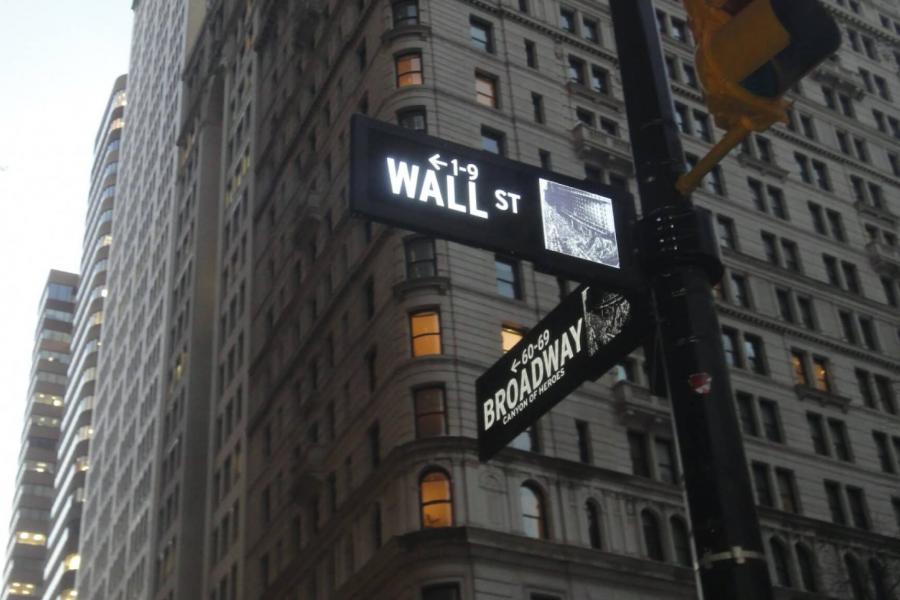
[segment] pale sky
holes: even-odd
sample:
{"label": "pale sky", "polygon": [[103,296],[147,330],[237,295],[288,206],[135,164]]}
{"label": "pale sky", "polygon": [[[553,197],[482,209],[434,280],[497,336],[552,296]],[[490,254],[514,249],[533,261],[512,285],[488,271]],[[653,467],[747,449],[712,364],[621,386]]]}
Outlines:
{"label": "pale sky", "polygon": [[0,391],[0,536],[1,570],[5,566],[10,512],[23,420],[39,298],[50,268],[78,272],[95,136],[115,77],[127,71],[132,15],[130,0],[0,0],[0,219],[0,283],[5,289],[0,295],[0,309],[5,321],[0,338]]}

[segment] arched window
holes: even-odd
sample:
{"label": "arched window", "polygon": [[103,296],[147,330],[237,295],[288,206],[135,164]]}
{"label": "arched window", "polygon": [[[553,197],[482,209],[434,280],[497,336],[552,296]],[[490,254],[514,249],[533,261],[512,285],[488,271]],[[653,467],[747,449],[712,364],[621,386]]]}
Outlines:
{"label": "arched window", "polygon": [[875,594],[874,596],[874,600],[890,600],[890,597],[885,579],[884,568],[882,564],[876,559],[873,558],[868,561],[870,576]]}
{"label": "arched window", "polygon": [[452,504],[450,478],[444,471],[435,469],[425,472],[421,477],[419,486],[420,494],[422,528],[448,527],[452,525]]}
{"label": "arched window", "polygon": [[847,572],[849,585],[852,595],[852,600],[867,600],[868,595],[865,584],[861,567],[856,558],[849,554],[845,554],[844,558],[844,562]]}
{"label": "arched window", "polygon": [[521,486],[520,491],[520,500],[522,512],[523,528],[526,536],[538,539],[545,539],[548,537],[547,533],[546,510],[542,493],[534,484],[526,483]]}
{"label": "arched window", "polygon": [[674,554],[674,559],[677,564],[690,567],[693,563],[688,529],[685,521],[681,517],[673,516],[670,521]]}
{"label": "arched window", "polygon": [[790,569],[790,564],[786,547],[780,540],[773,538],[770,541],[770,546],[775,576],[775,583],[780,586],[788,588],[792,587],[792,583]]}
{"label": "arched window", "polygon": [[803,586],[805,590],[812,592],[818,591],[815,560],[812,552],[809,548],[802,544],[798,543],[795,547],[800,575]]}
{"label": "arched window", "polygon": [[661,532],[658,518],[649,510],[646,509],[641,512],[641,522],[646,551],[647,556],[651,559],[661,561],[665,560],[661,536]]}
{"label": "arched window", "polygon": [[591,499],[586,502],[585,506],[587,521],[589,542],[592,549],[602,549],[602,541],[600,521],[601,512],[596,501]]}

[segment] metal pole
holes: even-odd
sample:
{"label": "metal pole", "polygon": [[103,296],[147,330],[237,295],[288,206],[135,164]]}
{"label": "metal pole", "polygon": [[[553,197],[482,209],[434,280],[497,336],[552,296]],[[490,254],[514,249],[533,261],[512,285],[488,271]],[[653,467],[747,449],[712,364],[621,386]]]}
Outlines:
{"label": "metal pole", "polygon": [[647,265],[660,326],[670,394],[699,568],[703,597],[707,600],[769,600],[773,597],[741,435],[732,398],[732,391],[711,290],[709,262],[685,252],[682,242],[698,232],[682,230],[679,223],[690,223],[670,216],[690,214],[694,210],[690,200],[676,191],[676,182],[683,170],[683,153],[676,124],[651,0],[610,0],[643,216],[642,227],[653,234],[647,237],[659,242],[664,231],[672,242],[647,254],[665,258]]}

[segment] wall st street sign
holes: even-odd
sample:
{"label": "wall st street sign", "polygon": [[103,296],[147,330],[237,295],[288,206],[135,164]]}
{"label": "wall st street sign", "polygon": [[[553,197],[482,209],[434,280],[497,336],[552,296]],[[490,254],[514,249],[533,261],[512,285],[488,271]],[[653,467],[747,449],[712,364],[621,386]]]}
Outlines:
{"label": "wall st street sign", "polygon": [[350,209],[373,220],[533,261],[538,269],[580,281],[591,281],[613,290],[628,290],[637,286],[637,277],[631,263],[631,226],[634,219],[634,202],[628,191],[568,177],[356,114],[352,120]]}
{"label": "wall st street sign", "polygon": [[647,309],[641,300],[583,285],[566,298],[484,374],[476,380],[476,401],[480,460],[486,461],[586,380],[594,379],[603,374],[644,341],[650,326]]}

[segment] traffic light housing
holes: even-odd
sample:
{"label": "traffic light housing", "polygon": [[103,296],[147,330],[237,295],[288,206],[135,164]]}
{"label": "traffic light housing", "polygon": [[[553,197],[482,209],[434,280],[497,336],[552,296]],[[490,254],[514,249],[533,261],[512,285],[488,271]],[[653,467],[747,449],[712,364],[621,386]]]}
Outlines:
{"label": "traffic light housing", "polygon": [[783,99],[783,94],[812,69],[836,51],[840,44],[840,29],[819,0],[684,0],[697,47],[695,60],[698,74],[706,95],[706,103],[717,125],[727,131],[726,135],[692,171],[680,179],[677,186],[682,193],[689,193],[712,167],[752,131],[764,131],[776,122],[787,122],[788,102]]}

